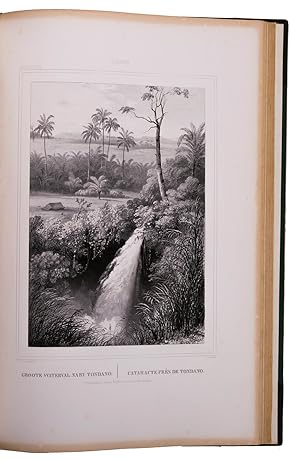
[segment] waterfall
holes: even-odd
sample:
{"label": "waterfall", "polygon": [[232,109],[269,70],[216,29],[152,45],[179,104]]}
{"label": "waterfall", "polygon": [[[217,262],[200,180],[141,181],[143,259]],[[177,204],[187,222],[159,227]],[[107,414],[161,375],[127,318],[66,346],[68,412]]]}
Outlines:
{"label": "waterfall", "polygon": [[140,263],[141,250],[143,242],[143,235],[141,229],[136,229],[108,267],[104,273],[103,280],[100,284],[100,294],[96,302],[94,312],[96,322],[103,328],[104,332],[113,336],[122,330],[125,321],[129,310],[136,301],[137,285],[139,281]]}

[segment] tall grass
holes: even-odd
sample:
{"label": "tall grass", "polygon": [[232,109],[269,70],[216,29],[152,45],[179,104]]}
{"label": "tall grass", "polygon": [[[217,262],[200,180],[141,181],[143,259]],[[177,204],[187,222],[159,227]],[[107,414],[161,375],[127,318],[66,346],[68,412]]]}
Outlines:
{"label": "tall grass", "polygon": [[78,308],[75,307],[73,299],[67,295],[60,295],[56,289],[41,289],[38,283],[33,282],[30,286],[29,311],[29,333],[28,342],[29,346],[50,347],[73,346],[96,346],[105,345],[109,339],[103,332],[102,328],[97,325],[86,315]]}
{"label": "tall grass", "polygon": [[54,346],[92,346],[157,344],[172,341],[179,337],[187,338],[203,327],[205,318],[204,297],[204,227],[203,204],[199,201],[194,204],[192,209],[184,215],[180,227],[172,229],[168,225],[161,233],[159,244],[164,248],[157,258],[150,265],[147,288],[143,295],[142,302],[132,307],[127,317],[123,319],[124,328],[113,337],[90,317],[77,307],[75,301],[64,289],[60,289],[56,286],[52,288],[42,288],[36,280],[32,279],[30,283],[29,332],[29,346],[49,347]]}
{"label": "tall grass", "polygon": [[205,314],[204,301],[204,220],[201,203],[196,203],[189,219],[181,231],[168,229],[163,235],[167,245],[159,261],[152,265],[151,286],[144,295],[144,301],[133,307],[122,331],[110,341],[110,344],[128,345],[133,344],[155,344],[167,342],[177,337],[188,337],[204,325]]}

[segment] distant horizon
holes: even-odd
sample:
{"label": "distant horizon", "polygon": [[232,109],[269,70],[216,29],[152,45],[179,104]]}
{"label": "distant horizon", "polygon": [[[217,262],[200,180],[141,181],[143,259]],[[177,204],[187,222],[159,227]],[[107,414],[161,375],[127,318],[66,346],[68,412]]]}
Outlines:
{"label": "distant horizon", "polygon": [[[119,109],[123,106],[135,107],[137,113],[147,117],[151,115],[149,104],[141,100],[141,96],[145,90],[145,86],[138,85],[55,82],[34,82],[32,86],[31,101],[31,124],[34,128],[41,114],[53,115],[55,124],[53,137],[60,138],[67,133],[80,136],[85,127],[91,120],[91,115],[100,107],[112,112],[112,117],[116,117],[123,128],[133,132],[135,138],[152,138],[147,121],[135,118],[132,114],[122,114]],[[166,115],[162,125],[161,136],[166,139],[176,141],[181,133],[180,128],[189,127],[191,122],[198,126],[205,121],[205,88],[187,88],[190,94],[189,98],[175,95],[168,98],[166,109]],[[116,134],[112,132],[112,138]]]}
{"label": "distant horizon", "polygon": [[[80,132],[60,132],[49,137],[47,140],[54,139],[67,140],[71,139],[73,140],[77,140],[81,143],[85,144],[84,140],[82,139],[81,134]],[[151,136],[143,135],[145,136],[134,136],[135,140],[155,141],[155,135]],[[161,136],[161,141],[165,141],[177,143],[177,139],[175,139],[169,138],[165,136]],[[98,137],[100,138],[92,141],[92,144],[98,144],[96,143],[102,144],[102,137]],[[118,133],[116,131],[116,133],[110,135],[111,140],[116,138],[118,137]],[[105,144],[108,140],[108,136],[106,133],[104,138],[105,142]],[[34,142],[38,139],[43,139],[37,136],[31,141]]]}
{"label": "distant horizon", "polygon": [[[55,156],[58,154],[65,153],[80,152],[84,154],[88,152],[88,144],[78,137],[61,137],[55,136],[46,140],[47,156]],[[132,159],[135,161],[146,164],[154,161],[156,148],[155,145],[155,139],[144,137],[144,144],[139,142],[143,140],[140,138],[135,138],[137,144],[126,153],[126,160]],[[177,141],[162,137],[161,142],[161,151],[162,161],[168,158],[174,158],[177,150]],[[44,155],[43,146],[43,139],[39,137],[35,137],[35,139],[30,138],[30,145],[31,153],[36,153],[42,156]],[[110,157],[114,156],[121,160],[122,156],[122,150],[117,147],[115,139],[114,138],[110,145]],[[91,149],[95,151],[99,146],[102,151],[102,139],[99,139],[91,143]],[[105,142],[105,150],[107,150],[108,140],[106,137]]]}

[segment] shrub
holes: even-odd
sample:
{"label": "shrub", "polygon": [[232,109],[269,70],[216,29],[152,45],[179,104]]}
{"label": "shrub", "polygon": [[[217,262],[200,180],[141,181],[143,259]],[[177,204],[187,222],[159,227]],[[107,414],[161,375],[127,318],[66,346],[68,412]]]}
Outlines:
{"label": "shrub", "polygon": [[75,193],[82,185],[82,181],[79,177],[75,177],[75,176],[72,171],[71,173],[70,171],[68,179],[64,184],[68,192],[73,193]]}
{"label": "shrub", "polygon": [[110,192],[110,197],[113,198],[121,198],[125,197],[124,193],[121,191],[114,190]]}
{"label": "shrub", "polygon": [[117,180],[115,184],[115,187],[118,188],[122,189],[126,189],[127,185],[126,181],[121,179],[119,180]]}
{"label": "shrub", "polygon": [[180,200],[191,200],[199,198],[203,194],[204,190],[202,186],[200,184],[197,178],[196,178],[189,176],[177,189],[176,197]]}
{"label": "shrub", "polygon": [[135,214],[136,218],[140,224],[144,223],[146,250],[154,251],[155,255],[150,257],[149,278],[150,287],[144,295],[144,301],[136,306],[132,321],[128,326],[127,335],[131,334],[141,343],[156,343],[171,339],[179,332],[186,336],[190,334],[198,327],[204,325],[204,220],[201,201],[186,203],[179,203],[175,205],[167,205],[160,203],[151,207],[139,207]]}
{"label": "shrub", "polygon": [[[95,190],[88,188],[84,189],[81,189],[75,192],[76,197],[77,196],[90,197],[98,197],[98,193]],[[109,197],[111,196],[111,192],[107,189],[106,189],[102,191],[101,192],[101,197]]]}
{"label": "shrub", "polygon": [[158,184],[157,177],[153,175],[154,176],[150,175],[152,176],[148,177],[147,182],[143,187],[141,191],[140,196],[143,201],[148,204],[150,204],[161,199],[161,197]]}
{"label": "shrub", "polygon": [[75,192],[76,197],[77,196],[92,197],[98,197],[97,192],[88,188],[86,189],[80,189]]}
{"label": "shrub", "polygon": [[160,247],[165,247],[167,243],[167,238],[170,233],[178,232],[180,230],[185,230],[186,224],[189,221],[191,212],[193,205],[192,201],[169,203],[167,202],[157,201],[150,205],[145,206],[141,205],[135,210],[134,217],[135,226],[144,228],[144,235],[147,246],[154,249],[158,252]]}
{"label": "shrub", "polygon": [[80,202],[78,214],[74,214],[71,220],[66,222],[56,218],[51,218],[43,220],[37,219],[31,221],[32,249],[32,255],[39,254],[48,251],[58,254],[69,260],[73,275],[74,268],[80,263],[82,266],[82,270],[86,270],[91,261],[102,256],[104,250],[110,245],[127,238],[135,228],[132,218],[132,212],[125,205],[113,206],[109,206],[106,202],[103,207],[90,211],[80,208]]}
{"label": "shrub", "polygon": [[175,158],[166,159],[163,165],[163,172],[167,188],[177,188],[180,184],[184,182],[191,172],[189,164],[187,159],[182,156],[177,154]]}
{"label": "shrub", "polygon": [[30,254],[35,253],[41,252],[43,249],[44,244],[43,239],[41,236],[41,230],[43,226],[43,220],[41,216],[34,216],[29,218],[29,246],[30,244],[29,250]]}
{"label": "shrub", "polygon": [[124,190],[128,190],[135,189],[136,187],[135,180],[137,179],[134,177],[126,177],[125,179],[121,179],[116,181],[115,186],[115,188],[119,188]]}
{"label": "shrub", "polygon": [[60,280],[65,279],[70,277],[70,261],[63,256],[60,255],[51,251],[45,251],[40,254],[36,255],[31,258],[29,272],[30,280],[38,280],[40,285],[44,288],[51,286],[55,284]]}

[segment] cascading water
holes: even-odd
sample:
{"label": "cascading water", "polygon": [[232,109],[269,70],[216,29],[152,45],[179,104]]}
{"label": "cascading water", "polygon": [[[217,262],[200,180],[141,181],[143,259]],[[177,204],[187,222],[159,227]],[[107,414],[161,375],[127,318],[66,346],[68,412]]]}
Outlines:
{"label": "cascading water", "polygon": [[104,275],[102,283],[100,285],[100,294],[96,302],[94,310],[95,320],[103,329],[103,332],[113,336],[122,330],[129,310],[134,304],[136,300],[137,286],[139,282],[140,262],[141,250],[143,242],[143,234],[140,229],[136,229],[119,252],[107,269]]}

